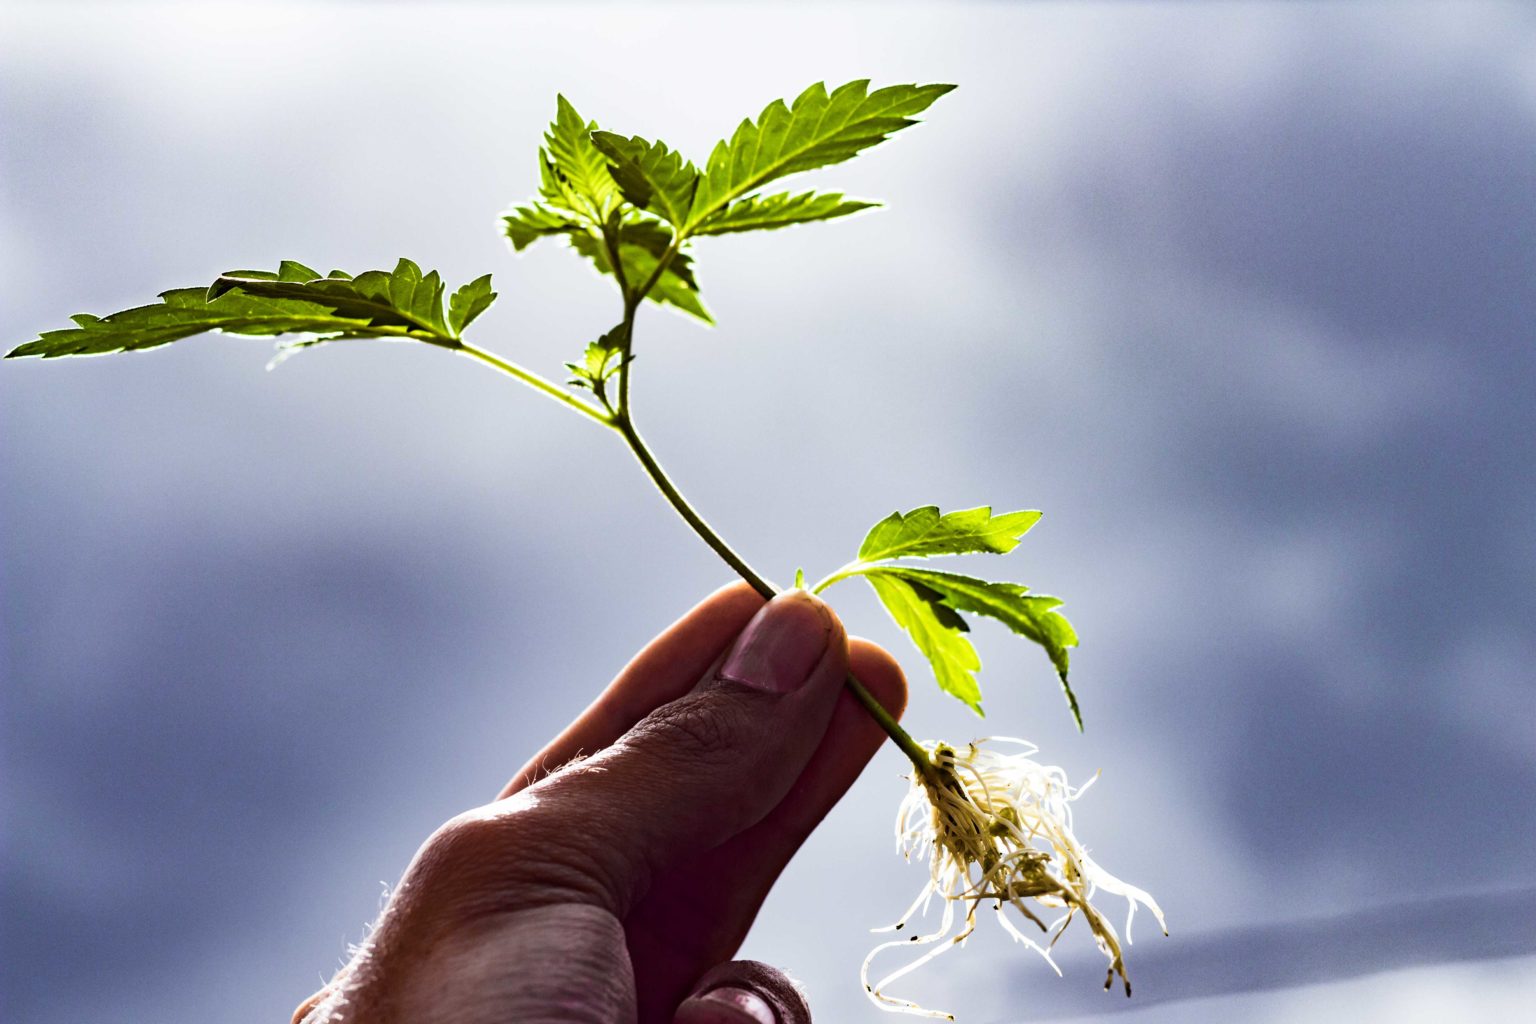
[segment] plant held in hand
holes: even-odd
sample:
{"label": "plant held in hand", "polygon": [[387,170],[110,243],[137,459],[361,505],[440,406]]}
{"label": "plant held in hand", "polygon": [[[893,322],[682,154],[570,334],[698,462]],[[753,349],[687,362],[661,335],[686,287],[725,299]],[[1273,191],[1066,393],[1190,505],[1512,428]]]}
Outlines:
{"label": "plant held in hand", "polygon": [[[503,230],[517,252],[545,238],[560,238],[618,286],[621,319],[571,363],[565,386],[465,340],[464,333],[497,298],[487,274],[449,293],[439,275],[402,258],[392,271],[322,274],[289,260],[274,271],[232,270],[206,286],[167,291],[157,303],[99,317],[80,313],[73,328],[48,331],[7,357],[89,355],[150,348],[208,332],[283,337],[278,353],[355,338],[417,342],[467,356],[528,385],[621,437],[662,494],[702,540],[765,597],[776,590],[713,530],[669,478],[637,430],[631,397],[636,317],[644,302],[662,304],[709,324],[714,322],[702,302],[690,247],[698,238],[836,219],[879,205],[833,192],[767,190],[784,177],[846,161],[914,123],[951,85],[896,85],[870,91],[863,80],[831,90],[814,84],[789,104],[777,100],[717,144],[701,169],[661,142],[599,130],[562,96],[539,155],[539,196],[502,216]],[[1097,866],[1072,833],[1069,803],[1079,796],[1060,770],[1035,764],[1031,745],[1003,754],[983,740],[963,747],[916,742],[851,675],[846,685],[913,763],[912,786],[898,815],[897,835],[904,853],[929,858],[931,878],[896,930],[937,895],[943,903],[940,926],[932,933],[880,945],[869,955],[906,944],[940,945],[875,984],[865,985],[881,1008],[943,1016],[884,994],[885,985],[971,935],[979,908],[993,907],[1011,935],[1045,955],[1074,916],[1083,916],[1110,965],[1106,988],[1118,973],[1130,993],[1119,935],[1091,900],[1099,889],[1145,905],[1162,921],[1155,901]],[[1035,510],[995,514],[985,507],[946,513],[929,506],[893,513],[870,528],[854,560],[809,587],[818,593],[841,581],[862,577],[931,665],[939,687],[981,714],[978,655],[967,636],[966,615],[990,617],[1044,648],[1079,729],[1083,720],[1068,678],[1069,651],[1078,641],[1057,600],[1024,587],[912,564],[913,560],[972,553],[1007,554],[1041,517]],[[1007,918],[1010,910],[1050,937],[1042,946]],[[1032,907],[1062,912],[1049,926]]]}

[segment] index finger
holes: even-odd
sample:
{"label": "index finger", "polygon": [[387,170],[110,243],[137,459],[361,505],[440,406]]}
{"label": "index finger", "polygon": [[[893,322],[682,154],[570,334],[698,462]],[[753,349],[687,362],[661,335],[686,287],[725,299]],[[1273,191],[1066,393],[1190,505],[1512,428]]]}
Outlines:
{"label": "index finger", "polygon": [[737,581],[712,593],[644,647],[605,689],[567,728],[528,761],[498,794],[498,800],[510,796],[581,755],[589,755],[607,747],[654,710],[688,693],[723,655],[766,600],[746,583]]}

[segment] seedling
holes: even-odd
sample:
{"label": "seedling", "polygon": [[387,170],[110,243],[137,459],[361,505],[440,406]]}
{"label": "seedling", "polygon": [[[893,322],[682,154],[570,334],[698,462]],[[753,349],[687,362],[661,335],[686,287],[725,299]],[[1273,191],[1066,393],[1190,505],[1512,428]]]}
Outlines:
{"label": "seedling", "polygon": [[[880,205],[833,192],[763,190],[784,177],[843,162],[901,132],[953,85],[896,85],[869,91],[867,81],[853,81],[832,91],[814,84],[790,103],[775,101],[716,145],[701,169],[662,142],[601,131],[562,96],[539,155],[539,195],[502,216],[503,231],[518,253],[544,238],[560,238],[617,286],[622,316],[572,363],[565,386],[467,341],[463,334],[497,298],[487,274],[449,293],[439,275],[402,258],[392,271],[322,274],[291,260],[272,271],[234,270],[205,286],[166,291],[160,302],[99,317],[80,313],[73,328],[50,331],[10,352],[7,358],[88,355],[148,349],[207,332],[280,337],[279,358],[302,348],[348,340],[393,340],[424,344],[474,359],[544,394],[622,439],[661,493],[698,536],[758,592],[769,598],[776,589],[715,532],[675,486],[636,428],[632,398],[637,313],[646,302],[665,305],[709,325],[714,320],[701,301],[691,248],[696,239],[842,218]],[[1082,915],[1109,962],[1106,989],[1117,974],[1131,993],[1118,932],[1090,901],[1100,889],[1146,905],[1163,921],[1152,897],[1098,868],[1072,834],[1069,805],[1087,787],[1071,788],[1061,770],[1034,763],[1032,745],[1004,755],[978,741],[963,748],[915,741],[851,675],[845,685],[912,762],[911,789],[898,814],[897,839],[905,855],[929,858],[931,880],[893,930],[899,930],[936,895],[943,903],[937,930],[877,946],[863,966],[866,992],[882,1008],[948,1018],[885,993],[886,985],[970,936],[980,909],[993,908],[1009,933],[1050,960],[1052,947],[1073,918]],[[1083,719],[1068,677],[1069,653],[1078,640],[1057,599],[1025,587],[912,564],[913,560],[972,553],[1007,554],[1040,519],[1038,510],[994,514],[988,507],[946,512],[926,506],[888,515],[869,530],[852,561],[807,588],[817,594],[844,580],[863,578],[930,664],[938,686],[981,715],[980,660],[968,636],[967,616],[989,616],[1045,650],[1079,730]],[[871,960],[884,949],[913,944],[937,947],[873,984],[868,979]],[[1007,917],[1011,909],[1046,937],[1037,942]],[[1050,923],[1035,913],[1030,901],[1060,914]]]}

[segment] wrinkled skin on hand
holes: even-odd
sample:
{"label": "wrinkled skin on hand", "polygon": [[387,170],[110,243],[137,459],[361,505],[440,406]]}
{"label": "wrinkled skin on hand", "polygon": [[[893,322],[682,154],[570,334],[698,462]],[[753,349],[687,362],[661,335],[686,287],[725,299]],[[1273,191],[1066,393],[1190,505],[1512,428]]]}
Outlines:
{"label": "wrinkled skin on hand", "polygon": [[449,820],[423,844],[367,941],[330,983],[296,1010],[295,1022],[609,1024],[809,1024],[811,1012],[786,974],[761,963],[732,960],[769,889],[794,852],[845,791],[885,738],[881,729],[843,688],[844,674],[852,670],[894,715],[905,705],[905,681],[890,655],[866,641],[848,640],[830,608],[800,590],[766,603],[746,585],[732,585],[706,599],[640,652],[593,704],[514,776],[495,801]]}

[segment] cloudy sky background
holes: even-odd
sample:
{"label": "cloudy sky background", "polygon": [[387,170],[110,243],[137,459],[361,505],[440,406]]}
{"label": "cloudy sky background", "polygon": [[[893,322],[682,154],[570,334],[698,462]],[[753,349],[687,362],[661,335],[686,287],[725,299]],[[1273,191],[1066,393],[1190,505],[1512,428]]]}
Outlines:
{"label": "cloudy sky background", "polygon": [[[980,626],[988,723],[936,693],[917,657],[862,592],[833,593],[850,627],[897,650],[914,680],[910,721],[921,736],[1027,735],[1077,778],[1104,772],[1077,819],[1100,861],[1161,899],[1175,937],[1142,932],[1130,959],[1137,999],[1105,997],[1087,933],[1068,933],[1063,981],[993,928],[906,991],[974,1022],[1121,1016],[1140,1022],[1509,1019],[1536,999],[1536,531],[1536,402],[1536,13],[1519,4],[818,6],[6,5],[0,8],[0,317],[7,348],[84,310],[103,313],[282,257],[358,271],[410,256],[456,283],[493,270],[502,299],[475,327],[479,342],[550,373],[616,318],[609,287],[554,243],[513,259],[493,214],[534,190],[534,152],[558,89],[608,129],[664,137],[698,158],[741,117],[816,80],[957,81],[924,125],[852,163],[801,180],[890,204],[843,223],[701,242],[696,252],[716,331],[652,309],[641,320],[639,419],[685,491],[770,576],[840,565],[876,518],[923,503],[1044,508],[1044,522],[997,572],[1063,596],[1085,642],[1074,664],[1089,730],[1076,736],[1037,650]],[[339,962],[423,836],[452,813],[483,801],[644,642],[727,574],[672,516],[614,440],[503,378],[434,350],[389,345],[322,348],[265,373],[269,343],[211,336],[136,356],[0,365],[1,1015],[23,1023],[279,1020]],[[785,874],[743,951],[796,972],[826,1021],[880,1020],[856,983],[870,928],[900,913],[921,879],[890,852],[901,760],[887,750]]]}

